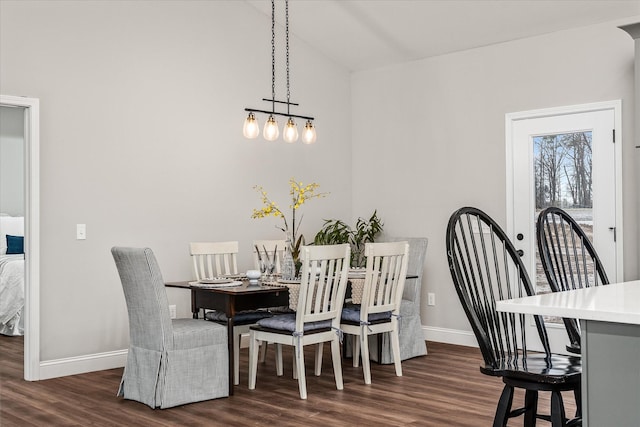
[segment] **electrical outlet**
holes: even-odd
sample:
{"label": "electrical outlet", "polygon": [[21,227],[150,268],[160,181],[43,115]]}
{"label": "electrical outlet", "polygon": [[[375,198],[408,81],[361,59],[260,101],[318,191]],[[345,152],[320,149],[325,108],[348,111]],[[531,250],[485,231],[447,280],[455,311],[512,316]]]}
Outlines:
{"label": "electrical outlet", "polygon": [[428,300],[427,305],[431,306],[435,306],[436,305],[435,298],[435,293],[428,293],[427,296],[428,296]]}
{"label": "electrical outlet", "polygon": [[173,319],[175,319],[177,316],[176,309],[176,305],[169,305],[170,318]]}

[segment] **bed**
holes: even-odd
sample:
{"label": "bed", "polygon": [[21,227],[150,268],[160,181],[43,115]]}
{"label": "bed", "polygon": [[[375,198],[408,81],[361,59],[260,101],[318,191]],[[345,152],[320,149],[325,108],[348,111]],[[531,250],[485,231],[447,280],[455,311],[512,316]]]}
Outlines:
{"label": "bed", "polygon": [[0,334],[7,335],[24,335],[23,315],[24,303],[24,254],[15,254],[7,255],[0,255]]}
{"label": "bed", "polygon": [[[23,318],[25,285],[24,276],[24,253],[19,253],[7,254],[8,241],[6,236],[24,236],[24,218],[2,215],[0,218],[0,334],[13,336],[24,334],[24,322]],[[8,252],[12,252],[12,247]]]}

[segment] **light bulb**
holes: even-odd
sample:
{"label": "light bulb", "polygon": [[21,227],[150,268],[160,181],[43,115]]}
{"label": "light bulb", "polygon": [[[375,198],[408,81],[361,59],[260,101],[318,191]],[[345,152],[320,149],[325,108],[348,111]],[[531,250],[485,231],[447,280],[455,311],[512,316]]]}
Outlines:
{"label": "light bulb", "polygon": [[277,122],[273,116],[274,115],[270,115],[264,127],[263,134],[264,138],[269,141],[274,141],[278,138],[279,134],[278,126]]}
{"label": "light bulb", "polygon": [[298,132],[297,127],[295,123],[291,117],[290,117],[287,122],[283,131],[283,138],[285,142],[290,143],[294,143],[297,141],[298,137]]}
{"label": "light bulb", "polygon": [[251,139],[256,138],[259,134],[259,124],[253,112],[250,112],[244,123],[243,130],[243,134],[246,138]]}
{"label": "light bulb", "polygon": [[305,127],[302,134],[302,139],[303,143],[308,144],[313,144],[316,140],[317,137],[315,129],[313,123],[309,120],[306,121]]}

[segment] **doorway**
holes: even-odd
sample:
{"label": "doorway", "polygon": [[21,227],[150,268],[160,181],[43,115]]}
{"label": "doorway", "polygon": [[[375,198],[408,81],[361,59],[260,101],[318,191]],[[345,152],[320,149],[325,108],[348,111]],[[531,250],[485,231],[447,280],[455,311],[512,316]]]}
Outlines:
{"label": "doorway", "polygon": [[[620,135],[621,101],[608,102],[506,114],[507,184],[507,230],[517,248],[522,251],[522,259],[532,280],[537,294],[550,292],[537,251],[535,228],[538,212],[549,206],[557,206],[567,211],[591,237],[612,283],[622,276],[622,247],[623,242],[621,192],[621,141],[616,141],[616,134]],[[557,352],[563,352],[568,339],[561,320],[556,318],[547,318],[546,323],[552,349]],[[538,343],[531,343],[534,349]]]}
{"label": "doorway", "polygon": [[24,379],[31,381],[40,380],[40,338],[39,331],[40,313],[39,294],[40,286],[39,273],[40,257],[39,234],[39,99],[14,96],[0,95],[0,106],[5,107],[19,108],[23,110],[24,118],[24,227],[25,281],[24,330]]}

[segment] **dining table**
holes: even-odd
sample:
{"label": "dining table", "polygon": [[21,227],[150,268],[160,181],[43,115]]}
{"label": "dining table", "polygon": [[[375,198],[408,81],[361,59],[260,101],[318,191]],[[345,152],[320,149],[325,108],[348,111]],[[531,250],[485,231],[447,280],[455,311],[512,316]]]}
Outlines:
{"label": "dining table", "polygon": [[[245,276],[240,275],[233,286],[219,286],[203,284],[196,281],[178,281],[165,283],[165,287],[179,288],[191,291],[191,309],[193,318],[198,319],[202,310],[214,310],[222,312],[226,315],[227,321],[229,362],[229,394],[233,395],[234,382],[233,377],[234,343],[234,315],[240,311],[253,310],[276,307],[286,307],[295,311],[297,304],[300,285],[300,280],[285,280],[276,276],[266,280],[249,281]],[[350,269],[348,276],[349,280],[346,293],[346,301],[357,305],[361,302],[364,286],[364,269]],[[412,279],[418,277],[413,275],[407,275],[407,279]],[[380,337],[378,337],[378,349],[381,349]]]}
{"label": "dining table", "polygon": [[496,310],[504,312],[557,316],[568,318],[579,319],[581,332],[582,380],[582,427],[619,426],[640,426],[640,279],[612,284],[505,300],[496,302]]}

